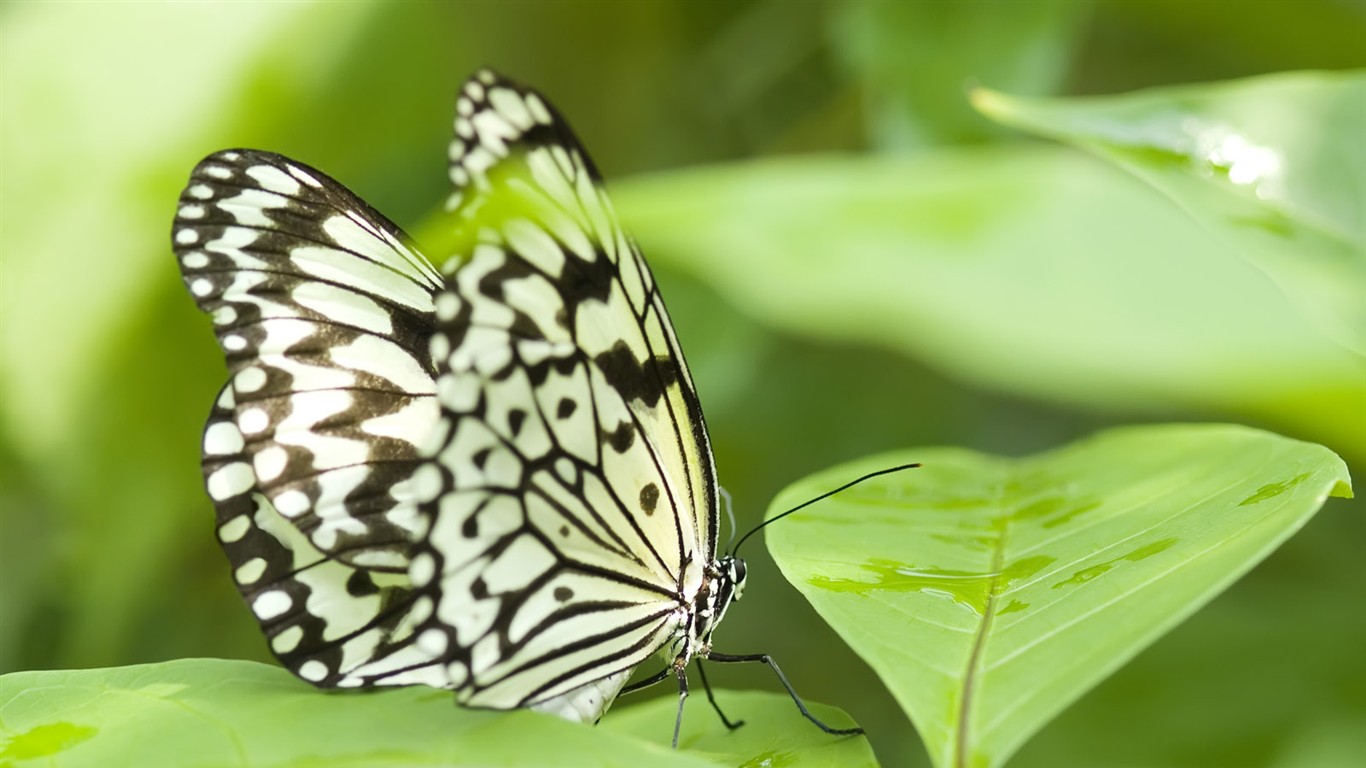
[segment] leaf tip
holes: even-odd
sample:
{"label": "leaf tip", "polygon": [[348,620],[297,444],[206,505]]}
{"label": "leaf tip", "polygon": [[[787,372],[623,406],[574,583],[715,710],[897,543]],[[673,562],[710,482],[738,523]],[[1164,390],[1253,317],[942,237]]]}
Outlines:
{"label": "leaf tip", "polygon": [[970,104],[978,111],[984,115],[995,120],[1003,122],[1011,110],[1011,98],[1004,93],[980,86],[969,84],[967,96]]}
{"label": "leaf tip", "polygon": [[1355,498],[1350,477],[1337,480],[1329,492],[1329,497],[1348,499]]}

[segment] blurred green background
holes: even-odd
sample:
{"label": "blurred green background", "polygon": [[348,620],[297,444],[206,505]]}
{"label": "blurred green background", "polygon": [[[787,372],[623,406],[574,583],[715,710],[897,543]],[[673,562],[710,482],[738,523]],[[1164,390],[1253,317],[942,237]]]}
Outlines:
{"label": "blurred green background", "polygon": [[[268,659],[259,631],[232,588],[197,471],[199,431],[224,372],[208,326],[182,288],[167,240],[176,198],[192,166],[207,152],[238,145],[278,151],[325,170],[422,240],[446,192],[444,152],[457,84],[482,64],[543,90],[574,123],[655,268],[706,406],[720,475],[747,527],[783,485],[814,470],[873,452],[917,445],[958,445],[1016,455],[1046,449],[1111,424],[1145,421],[1238,421],[1328,445],[1366,478],[1366,362],[1318,334],[1255,268],[1226,254],[1181,251],[1183,218],[1157,191],[1077,150],[1046,145],[977,115],[965,99],[969,83],[1021,95],[1087,95],[1296,70],[1366,67],[1366,4],[1359,2],[678,2],[153,4],[11,2],[0,7],[0,255],[3,277],[0,336],[0,671],[118,665],[193,656]],[[1366,761],[1366,521],[1360,501],[1332,501],[1313,523],[1231,590],[1075,705],[1017,755],[1017,766],[1334,766]],[[773,653],[805,697],[842,706],[867,728],[885,766],[926,765],[917,737],[874,675],[826,628],[757,548],[750,549],[750,591],[718,636],[721,651]],[[951,272],[980,255],[978,235],[992,226],[1009,270],[986,262],[958,283]],[[722,687],[776,688],[766,671],[720,668],[712,676]],[[1036,328],[1028,303],[992,298],[1026,296],[1078,337]],[[1361,217],[1366,189],[1347,201]]]}

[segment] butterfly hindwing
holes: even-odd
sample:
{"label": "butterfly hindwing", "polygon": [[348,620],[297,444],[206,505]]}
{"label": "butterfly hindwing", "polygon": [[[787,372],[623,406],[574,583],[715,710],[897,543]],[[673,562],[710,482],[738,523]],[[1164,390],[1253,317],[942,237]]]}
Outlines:
{"label": "butterfly hindwing", "polygon": [[307,681],[329,687],[424,684],[445,685],[444,671],[412,644],[410,614],[413,597],[406,573],[396,574],[354,566],[320,552],[253,484],[251,464],[241,437],[225,437],[236,431],[234,397],[230,383],[221,391],[209,419],[204,450],[205,476],[242,476],[241,491],[215,497],[219,541],[233,566],[234,582],[261,625],[271,649],[286,667]]}

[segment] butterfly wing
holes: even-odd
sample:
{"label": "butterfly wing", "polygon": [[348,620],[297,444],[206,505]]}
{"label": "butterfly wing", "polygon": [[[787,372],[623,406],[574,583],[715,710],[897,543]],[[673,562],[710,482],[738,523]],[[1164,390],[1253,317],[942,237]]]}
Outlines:
{"label": "butterfly wing", "polygon": [[[436,329],[432,344],[441,414],[439,433],[416,487],[429,528],[413,559],[413,585],[432,600],[433,615],[422,625],[419,643],[443,660],[463,703],[503,709],[546,702],[610,677],[618,686],[629,670],[678,638],[685,606],[715,551],[715,481],[710,448],[693,386],[650,271],[617,222],[594,168],[566,125],[538,95],[484,72],[467,82],[459,100],[451,169],[463,257],[445,266],[446,286],[435,301]],[[604,709],[616,689],[607,685],[601,705]]]}
{"label": "butterfly wing", "polygon": [[410,489],[420,447],[438,416],[433,370],[427,348],[433,319],[432,296],[441,282],[434,269],[412,248],[398,228],[323,173],[274,154],[233,149],[211,155],[197,166],[181,198],[172,239],[185,282],[200,308],[211,316],[231,373],[206,426],[203,449],[206,486],[217,510],[219,537],[233,565],[238,586],[283,662],[301,676],[324,686],[437,681],[415,655],[404,620],[412,600],[407,575],[409,548],[419,524]]}

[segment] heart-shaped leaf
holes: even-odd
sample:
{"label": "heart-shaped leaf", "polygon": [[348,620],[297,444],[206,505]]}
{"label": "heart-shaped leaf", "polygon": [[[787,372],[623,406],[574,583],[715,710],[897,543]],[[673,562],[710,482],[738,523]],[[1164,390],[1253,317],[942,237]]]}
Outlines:
{"label": "heart-shaped leaf", "polygon": [[[421,768],[580,766],[660,766],[698,768],[782,759],[783,766],[876,766],[866,739],[829,737],[800,719],[786,695],[717,692],[748,724],[734,735],[697,706],[685,720],[685,746],[705,753],[670,749],[676,701],[670,697],[613,715],[610,727],[595,729],[530,711],[504,712],[476,711],[455,706],[451,693],[422,687],[366,692],[319,692],[278,667],[239,661],[192,659],[111,669],[18,672],[0,677],[0,767],[101,768],[115,764],[151,768],[300,768],[394,766]],[[817,707],[822,716],[840,724],[849,722],[847,715],[828,707]]]}
{"label": "heart-shaped leaf", "polygon": [[1366,181],[1366,74],[1314,72],[1282,74],[1220,84],[1171,87],[1118,96],[1059,99],[1018,98],[982,89],[972,95],[980,111],[1004,123],[1086,148],[1128,169],[1168,195],[1181,209],[1265,272],[1333,338],[1360,354],[1366,354],[1366,216],[1362,215]]}
{"label": "heart-shaped leaf", "polygon": [[1347,471],[1339,457],[1322,447],[1242,427],[1213,425],[1130,428],[1110,431],[1055,451],[1021,459],[1000,458],[960,449],[930,448],[877,457],[806,478],[777,497],[773,509],[782,509],[869,470],[917,460],[923,468],[878,478],[826,500],[768,529],[769,547],[785,575],[880,676],[914,722],[938,768],[997,767],[1053,716],[1256,564],[1309,519],[1329,495],[1350,496]]}

